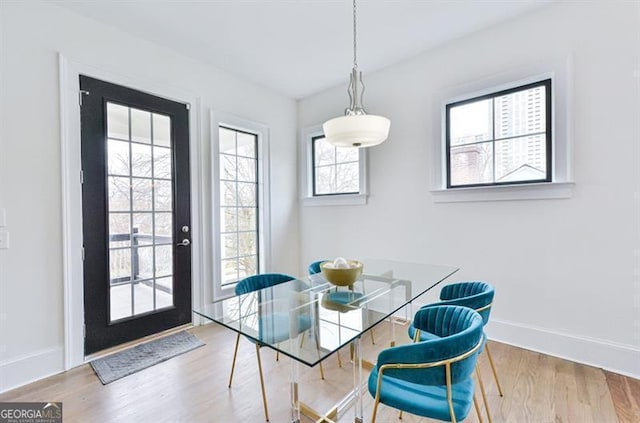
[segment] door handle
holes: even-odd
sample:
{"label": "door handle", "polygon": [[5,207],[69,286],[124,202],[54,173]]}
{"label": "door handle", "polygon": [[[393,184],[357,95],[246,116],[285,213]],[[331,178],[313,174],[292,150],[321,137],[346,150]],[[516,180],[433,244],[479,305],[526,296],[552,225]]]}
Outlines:
{"label": "door handle", "polygon": [[189,246],[191,243],[189,239],[184,239],[180,242],[176,244],[179,246]]}

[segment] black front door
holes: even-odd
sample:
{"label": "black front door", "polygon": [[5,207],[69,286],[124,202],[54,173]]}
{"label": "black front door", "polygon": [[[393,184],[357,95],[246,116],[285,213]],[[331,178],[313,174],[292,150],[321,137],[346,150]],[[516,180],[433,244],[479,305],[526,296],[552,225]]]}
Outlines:
{"label": "black front door", "polygon": [[189,150],[189,112],[188,105],[80,75],[82,95],[81,116],[81,136],[84,270],[85,355],[187,323],[191,321],[191,278]]}

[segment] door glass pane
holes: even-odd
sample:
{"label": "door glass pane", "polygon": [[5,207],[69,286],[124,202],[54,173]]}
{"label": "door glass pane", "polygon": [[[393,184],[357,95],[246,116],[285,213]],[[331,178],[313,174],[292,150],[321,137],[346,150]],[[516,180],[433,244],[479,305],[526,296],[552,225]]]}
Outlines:
{"label": "door glass pane", "polygon": [[131,148],[132,155],[131,172],[132,176],[147,177],[151,177],[152,175],[151,146],[132,143]]}
{"label": "door glass pane", "polygon": [[119,105],[112,103],[107,103],[107,136],[110,138],[117,138],[125,140],[129,140],[129,107]]}
{"label": "door glass pane", "polygon": [[154,239],[156,245],[171,244],[173,243],[173,232],[172,213],[161,213],[157,212],[154,213],[155,229],[155,241]]}
{"label": "door glass pane", "polygon": [[157,246],[155,249],[155,277],[164,276],[171,275],[173,272],[173,245],[167,245],[165,246]]}
{"label": "door glass pane", "polygon": [[136,280],[153,278],[154,274],[154,257],[153,255],[154,247],[152,246],[145,247],[133,248],[133,255],[132,255],[134,279]]}
{"label": "door glass pane", "polygon": [[109,139],[107,148],[108,156],[108,175],[117,175],[128,176],[130,167],[129,158],[129,142],[127,142]]}
{"label": "door glass pane", "polygon": [[161,147],[153,147],[153,157],[154,161],[153,168],[154,178],[171,178],[171,155],[170,157],[171,150],[167,148]]}
{"label": "door glass pane", "polygon": [[132,299],[131,284],[115,285],[112,284],[110,290],[110,311],[111,321],[113,321],[132,316]]}
{"label": "door glass pane", "polygon": [[115,249],[110,250],[110,272],[111,280],[117,282],[130,281],[131,275],[131,249],[127,248]]}
{"label": "door glass pane", "polygon": [[133,223],[132,240],[134,245],[149,245],[153,243],[153,214],[149,212],[150,213],[133,213]]}
{"label": "door glass pane", "polygon": [[140,211],[152,211],[152,181],[149,179],[143,179],[133,178],[132,180],[133,210]]}
{"label": "door glass pane", "polygon": [[160,278],[156,279],[156,309],[158,309],[173,306],[173,277],[167,277],[165,278]]}
{"label": "door glass pane", "polygon": [[151,143],[151,113],[149,112],[133,108],[131,108],[131,140],[138,142]]}
{"label": "door glass pane", "polygon": [[108,211],[128,211],[130,208],[130,178],[116,177],[108,177],[108,190],[109,192]]}
{"label": "door glass pane", "polygon": [[171,146],[171,119],[167,116],[153,113],[153,143],[157,145],[169,147]]}
{"label": "door glass pane", "polygon": [[173,259],[174,253],[173,230],[173,176],[171,128],[171,117],[107,102],[107,125],[109,137],[107,145],[108,192],[110,264],[110,322],[173,306]]}
{"label": "door glass pane", "polygon": [[109,248],[124,247],[128,247],[131,243],[130,215],[127,213],[109,213]]}
{"label": "door glass pane", "polygon": [[154,182],[155,206],[155,211],[168,211],[172,210],[172,185],[170,181],[163,181],[157,180]]}
{"label": "door glass pane", "polygon": [[154,310],[154,292],[153,281],[147,281],[145,282],[141,282],[134,285],[134,314],[140,314],[148,312]]}

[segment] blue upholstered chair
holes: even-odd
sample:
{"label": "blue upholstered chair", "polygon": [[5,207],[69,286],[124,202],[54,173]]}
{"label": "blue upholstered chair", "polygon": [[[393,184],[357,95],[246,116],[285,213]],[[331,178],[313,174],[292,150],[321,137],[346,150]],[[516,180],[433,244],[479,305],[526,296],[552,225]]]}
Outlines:
{"label": "blue upholstered chair", "polygon": [[317,274],[321,272],[320,265],[323,262],[328,260],[319,260],[312,262],[308,267],[308,271],[309,275],[312,275]]}
{"label": "blue upholstered chair", "polygon": [[[276,344],[284,341],[290,338],[289,312],[284,312],[280,313],[275,313],[266,317],[259,316],[258,331],[258,338],[265,343],[256,342],[253,338],[248,340],[255,343],[262,393],[265,416],[265,420],[269,421],[267,402],[260,353],[260,348],[268,344]],[[283,283],[291,281],[296,278],[285,274],[273,274],[261,274],[248,277],[242,280],[236,285],[235,294],[240,295],[246,294]],[[298,327],[299,333],[303,333],[311,327],[311,320],[309,315],[299,315]],[[232,365],[229,380],[229,388],[231,388],[240,338],[240,334],[238,333],[235,346]],[[321,374],[324,380],[323,372],[321,368]]]}
{"label": "blue upholstered chair", "polygon": [[368,390],[375,400],[371,422],[375,422],[379,403],[417,415],[445,421],[455,422],[464,420],[470,412],[472,402],[480,418],[480,410],[474,395],[474,384],[472,376],[483,340],[483,327],[481,315],[471,309],[458,306],[445,305],[422,308],[416,313],[413,323],[418,330],[433,334],[434,338],[421,342],[389,348],[382,351],[378,356],[377,363],[371,372],[368,381]]}
{"label": "blue upholstered chair", "polygon": [[[456,305],[471,308],[480,314],[483,320],[483,325],[487,325],[489,318],[491,309],[495,293],[494,289],[490,284],[480,281],[468,281],[448,285],[442,288],[440,295],[441,302],[434,304],[435,305]],[[503,396],[503,392],[488,344],[485,335],[481,352],[485,349],[500,396]],[[415,341],[425,341],[437,337],[432,333],[423,331],[419,331],[411,324],[408,330],[409,337]],[[479,378],[479,382],[483,399],[490,423],[492,420],[486,397],[483,382]],[[431,307],[432,305],[428,305],[424,307]]]}

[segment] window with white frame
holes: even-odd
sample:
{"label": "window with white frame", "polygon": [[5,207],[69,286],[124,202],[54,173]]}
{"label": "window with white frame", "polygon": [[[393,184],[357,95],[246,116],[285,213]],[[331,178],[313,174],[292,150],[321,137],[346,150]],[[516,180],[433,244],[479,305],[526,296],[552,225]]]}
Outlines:
{"label": "window with white frame", "polygon": [[524,184],[552,181],[552,123],[551,78],[511,88],[449,103],[445,106],[446,144],[446,188]]}
{"label": "window with white frame", "polygon": [[323,134],[313,137],[312,142],[313,170],[312,168],[313,186],[313,196],[344,194],[357,194],[360,192],[359,163],[359,150],[356,148],[348,148],[336,147],[328,143]]}
{"label": "window with white frame", "polygon": [[327,141],[320,126],[304,130],[302,135],[304,146],[303,151],[306,156],[301,162],[304,167],[301,171],[303,176],[301,196],[305,205],[330,205],[353,204],[366,204],[366,149],[334,147]]}
{"label": "window with white frame", "polygon": [[220,125],[218,129],[219,197],[219,227],[218,240],[220,255],[219,267],[220,271],[220,291],[231,287],[241,279],[258,273],[260,268],[260,212],[260,193],[259,151],[258,134]]}

